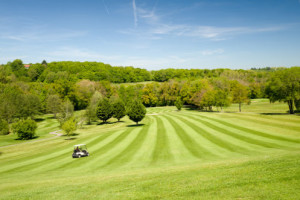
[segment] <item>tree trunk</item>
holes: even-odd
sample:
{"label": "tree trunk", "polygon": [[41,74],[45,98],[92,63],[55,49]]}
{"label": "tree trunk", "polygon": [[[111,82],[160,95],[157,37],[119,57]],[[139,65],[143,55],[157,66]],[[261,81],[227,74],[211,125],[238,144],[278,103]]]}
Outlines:
{"label": "tree trunk", "polygon": [[138,122],[135,123],[138,125]]}
{"label": "tree trunk", "polygon": [[287,101],[289,108],[289,112],[290,114],[294,114],[294,107],[293,100],[289,100]]}
{"label": "tree trunk", "polygon": [[239,103],[239,112],[241,112],[241,104],[243,103]]}

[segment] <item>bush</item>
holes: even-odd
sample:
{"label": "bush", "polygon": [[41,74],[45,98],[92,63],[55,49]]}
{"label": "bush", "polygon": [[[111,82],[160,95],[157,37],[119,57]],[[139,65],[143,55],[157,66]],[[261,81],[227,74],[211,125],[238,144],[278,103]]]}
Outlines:
{"label": "bush", "polygon": [[180,98],[181,97],[178,97],[175,102],[175,104],[176,108],[180,111],[183,105],[183,103]]}
{"label": "bush", "polygon": [[9,127],[8,122],[4,120],[0,120],[0,135],[5,135],[9,134]]}
{"label": "bush", "polygon": [[69,136],[77,129],[77,125],[76,121],[74,117],[71,118],[65,122],[64,123],[62,126],[62,128],[66,134],[68,136]]}
{"label": "bush", "polygon": [[21,120],[16,123],[14,123],[12,127],[15,134],[17,134],[19,139],[26,140],[34,138],[35,134],[35,131],[37,127],[37,125],[35,121],[29,118],[25,120]]}

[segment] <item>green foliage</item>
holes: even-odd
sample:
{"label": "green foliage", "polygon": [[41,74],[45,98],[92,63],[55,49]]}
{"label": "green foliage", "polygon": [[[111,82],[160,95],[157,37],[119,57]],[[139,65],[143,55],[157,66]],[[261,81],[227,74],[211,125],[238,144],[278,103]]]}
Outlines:
{"label": "green foliage", "polygon": [[63,123],[62,128],[64,132],[65,132],[67,136],[70,136],[77,128],[77,123],[74,117],[69,118],[67,121],[66,121]]}
{"label": "green foliage", "polygon": [[60,97],[56,94],[52,95],[49,95],[46,101],[47,102],[46,104],[47,108],[47,112],[54,114],[54,118],[56,118],[57,112],[58,114],[61,110],[62,101],[61,101]]}
{"label": "green foliage", "polygon": [[19,139],[24,140],[33,139],[35,135],[35,130],[37,129],[37,125],[35,121],[29,118],[25,120],[23,120],[23,119],[13,124],[12,127],[14,133],[17,134]]}
{"label": "green foliage", "polygon": [[90,101],[90,103],[87,108],[85,114],[86,120],[87,118],[87,123],[90,124],[91,124],[92,121],[96,121],[98,119],[97,116],[97,109],[98,103],[102,98],[102,96],[97,90],[93,95]]}
{"label": "green foliage", "polygon": [[138,121],[139,122],[145,117],[146,113],[146,109],[144,105],[139,101],[138,100],[134,100],[134,102],[133,100],[129,106],[127,113],[127,114],[130,119],[131,120],[137,123],[138,125]]}
{"label": "green foliage", "polygon": [[239,112],[241,112],[241,107],[242,103],[250,103],[248,95],[248,91],[246,86],[243,85],[236,81],[232,82],[232,102],[234,103],[238,103],[239,105]]}
{"label": "green foliage", "polygon": [[176,108],[180,111],[183,105],[183,102],[182,102],[180,97],[178,97],[175,102],[175,104]]}
{"label": "green foliage", "polygon": [[98,118],[101,120],[103,120],[104,123],[113,116],[113,109],[108,99],[106,98],[104,98],[100,100],[98,104],[96,113]]}
{"label": "green foliage", "polygon": [[282,101],[287,102],[289,107],[289,112],[290,114],[294,114],[294,110],[295,102],[296,101],[300,99],[300,68],[298,67],[293,67],[293,68],[282,70],[276,71],[270,79],[266,86],[266,93],[271,102]]}
{"label": "green foliage", "polygon": [[61,126],[68,120],[73,116],[74,111],[74,107],[72,103],[71,103],[69,99],[66,99],[61,105],[60,110],[58,116],[58,121],[59,121]]}
{"label": "green foliage", "polygon": [[2,119],[0,119],[0,135],[5,135],[9,134],[9,124],[7,123],[8,122]]}
{"label": "green foliage", "polygon": [[11,69],[14,74],[18,77],[19,77],[19,78],[23,76],[26,77],[27,75],[27,69],[25,69],[24,65],[22,61],[23,60],[17,59],[15,60],[11,63],[10,64]]}
{"label": "green foliage", "polygon": [[118,119],[118,121],[126,115],[126,110],[124,102],[120,99],[117,99],[116,101],[112,103],[113,115],[114,118]]}
{"label": "green foliage", "polygon": [[158,97],[157,99],[156,92],[157,94],[156,89],[157,85],[156,85],[152,83],[148,84],[146,84],[142,91],[143,95],[142,96],[142,101],[144,105],[148,107],[155,106],[156,106],[158,102]]}

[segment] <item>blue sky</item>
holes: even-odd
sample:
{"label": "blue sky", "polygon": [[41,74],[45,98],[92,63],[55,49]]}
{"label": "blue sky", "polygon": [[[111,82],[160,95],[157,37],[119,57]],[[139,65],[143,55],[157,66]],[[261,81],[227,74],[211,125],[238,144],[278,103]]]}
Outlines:
{"label": "blue sky", "polygon": [[300,66],[300,0],[47,0],[0,0],[0,64],[19,58],[25,63],[32,63],[41,62],[44,58],[47,62],[56,61],[96,61],[108,63],[114,66],[131,66],[149,69],[174,68],[219,68],[248,69],[252,67],[281,66]]}

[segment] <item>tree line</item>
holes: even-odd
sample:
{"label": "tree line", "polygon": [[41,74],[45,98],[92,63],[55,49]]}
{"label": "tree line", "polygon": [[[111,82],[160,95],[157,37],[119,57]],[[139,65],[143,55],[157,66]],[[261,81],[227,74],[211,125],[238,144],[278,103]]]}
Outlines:
{"label": "tree line", "polygon": [[[160,106],[169,106],[174,105],[179,109],[184,105],[189,105],[204,110],[222,109],[233,103],[239,103],[239,112],[243,103],[250,103],[250,99],[259,98],[269,98],[272,103],[278,101],[287,102],[289,113],[293,114],[296,110],[300,110],[300,67],[245,70],[238,70],[220,69],[208,70],[166,69],[155,71],[149,71],[136,68],[116,67],[107,66],[103,63],[85,62],[56,62],[50,63],[44,62],[31,65],[27,70],[20,59],[0,66],[0,118],[1,134],[8,133],[6,126],[23,120],[32,119],[41,114],[50,113],[59,120],[61,126],[71,119],[70,125],[78,124],[73,115],[73,110],[87,110],[84,119],[88,124],[99,119],[105,121],[112,117],[119,120],[126,114],[135,107],[140,107],[129,119],[139,119],[135,115],[144,113],[142,105],[147,107]],[[101,79],[82,76],[83,73],[91,73],[106,73],[105,78]],[[110,106],[104,106],[105,109],[112,108],[104,117],[100,117],[104,111],[98,110],[102,100],[107,102]],[[144,81],[155,80],[150,82],[131,84],[115,84],[126,82]],[[124,110],[117,113],[116,108]]]}

